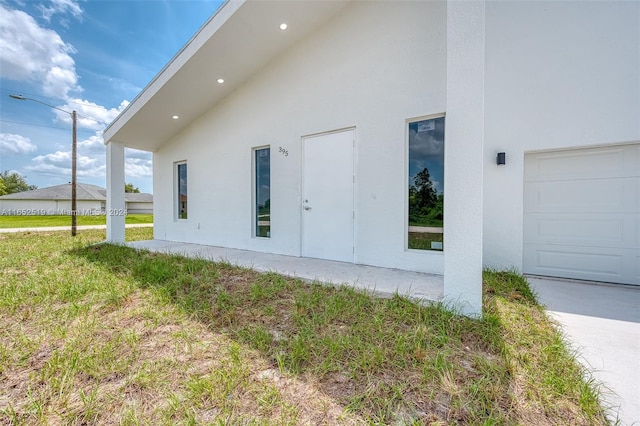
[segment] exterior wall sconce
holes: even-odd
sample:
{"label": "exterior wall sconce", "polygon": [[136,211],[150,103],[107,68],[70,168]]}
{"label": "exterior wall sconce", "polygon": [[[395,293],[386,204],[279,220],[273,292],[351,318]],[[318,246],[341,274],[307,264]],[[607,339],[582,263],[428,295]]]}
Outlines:
{"label": "exterior wall sconce", "polygon": [[504,152],[500,152],[497,154],[496,163],[498,165],[505,165],[506,163],[506,153]]}

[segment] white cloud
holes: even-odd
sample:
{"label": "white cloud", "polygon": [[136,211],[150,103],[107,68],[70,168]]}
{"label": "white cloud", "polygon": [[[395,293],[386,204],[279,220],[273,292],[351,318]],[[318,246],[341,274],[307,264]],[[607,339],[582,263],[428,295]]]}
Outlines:
{"label": "white cloud", "polygon": [[131,148],[126,148],[125,153],[126,157],[128,158],[145,160],[146,161],[150,161],[152,158],[152,153],[147,151],[139,150]]}
{"label": "white cloud", "polygon": [[149,178],[153,176],[152,154],[151,152],[127,148],[125,150],[125,176],[128,178]]}
{"label": "white cloud", "polygon": [[[123,100],[117,108],[112,108],[108,109],[102,106],[87,100],[79,99],[69,99],[65,105],[60,106],[61,110],[70,111],[75,110],[78,114],[77,123],[78,127],[94,130],[102,130],[115,119],[117,115],[125,109],[129,103],[127,100]],[[67,123],[71,123],[71,116],[59,110],[54,110],[57,116],[58,121]]]}
{"label": "white cloud", "polygon": [[34,158],[34,161],[41,163],[46,160],[48,163],[59,166],[60,165],[66,165],[71,163],[71,153],[62,151],[55,151],[57,152],[44,155],[40,155]]}
{"label": "white cloud", "polygon": [[[67,151],[56,151],[56,152],[44,155],[40,155],[33,158],[33,165],[25,167],[28,170],[50,175],[59,176],[70,176],[71,172],[71,152]],[[93,158],[83,155],[77,155],[77,174],[78,178],[89,177],[99,177],[104,176],[106,167],[103,158]]]}
{"label": "white cloud", "polygon": [[102,136],[98,135],[95,135],[83,141],[78,141],[78,151],[88,154],[92,154],[105,155],[105,147],[104,142]]}
{"label": "white cloud", "polygon": [[125,176],[128,178],[147,178],[152,176],[153,170],[152,164],[152,160],[137,159],[127,158],[125,161]]}
{"label": "white cloud", "polygon": [[[101,135],[94,135],[87,139],[78,142],[77,171],[78,178],[89,178],[104,177],[106,173],[106,150]],[[32,159],[33,164],[26,167],[27,170],[53,176],[61,176],[68,178],[71,173],[71,151],[58,150],[52,153],[37,156]],[[152,176],[152,153],[143,151],[127,149],[125,153],[125,173],[126,179],[137,178],[148,178]]]}
{"label": "white cloud", "polygon": [[152,153],[147,151],[138,150],[130,148],[125,148],[125,174],[127,178],[150,178],[153,174]]}
{"label": "white cloud", "polygon": [[30,16],[22,11],[9,9],[0,3],[0,13],[3,17],[0,21],[0,67],[2,74],[2,78],[25,82],[40,83],[43,93],[48,96],[66,99],[70,92],[81,92],[75,68],[75,62],[72,56],[76,52],[73,46],[64,42],[57,32],[42,27]]}
{"label": "white cloud", "polygon": [[8,155],[12,154],[23,155],[32,153],[36,151],[37,147],[31,142],[29,138],[21,136],[16,134],[0,133],[0,154],[4,154]]}
{"label": "white cloud", "polygon": [[[83,10],[78,4],[78,3],[72,0],[50,0],[46,5],[42,4],[37,7],[41,12],[43,18],[49,22],[52,16],[57,14],[64,15],[70,14],[74,17],[78,19],[82,19]],[[64,24],[69,21],[60,21]]]}

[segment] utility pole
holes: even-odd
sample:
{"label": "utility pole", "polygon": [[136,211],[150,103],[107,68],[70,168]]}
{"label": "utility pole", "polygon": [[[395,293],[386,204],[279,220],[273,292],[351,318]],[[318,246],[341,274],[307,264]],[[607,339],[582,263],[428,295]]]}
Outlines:
{"label": "utility pole", "polygon": [[76,177],[77,167],[77,112],[74,110],[70,112],[49,104],[36,99],[26,97],[22,95],[18,95],[10,94],[9,97],[13,99],[25,101],[26,100],[32,101],[60,111],[69,114],[72,119],[72,170],[71,193],[71,235],[76,237],[77,223],[77,182]]}
{"label": "utility pole", "polygon": [[77,114],[74,109],[71,114],[72,120],[72,171],[71,204],[71,216],[72,220],[71,231],[72,236],[76,236],[77,222],[77,152]]}

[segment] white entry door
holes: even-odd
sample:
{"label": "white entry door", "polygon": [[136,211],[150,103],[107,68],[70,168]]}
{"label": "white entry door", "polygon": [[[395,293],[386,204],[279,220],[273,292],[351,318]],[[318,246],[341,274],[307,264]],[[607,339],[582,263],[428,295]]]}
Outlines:
{"label": "white entry door", "polygon": [[640,285],[640,144],[625,145],[528,154],[525,156],[524,219],[524,272],[533,274]]}
{"label": "white entry door", "polygon": [[307,137],[303,137],[303,148],[302,239],[302,256],[348,262],[354,262],[354,171],[354,144],[355,130],[350,130]]}

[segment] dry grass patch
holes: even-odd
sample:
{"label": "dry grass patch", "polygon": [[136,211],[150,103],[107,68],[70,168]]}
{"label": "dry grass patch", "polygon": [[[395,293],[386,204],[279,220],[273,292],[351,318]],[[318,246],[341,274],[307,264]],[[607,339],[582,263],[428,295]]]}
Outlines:
{"label": "dry grass patch", "polygon": [[[0,236],[0,420],[10,424],[528,424],[606,424],[596,389],[582,379],[582,372],[521,277],[508,273],[485,273],[485,316],[481,321],[462,317],[440,305],[421,306],[399,296],[383,300],[349,288],[311,285],[275,274],[262,274],[221,263],[143,252],[111,245],[91,245],[105,234],[91,231],[74,240],[64,233]],[[150,230],[127,230],[129,238],[150,239]]]}

